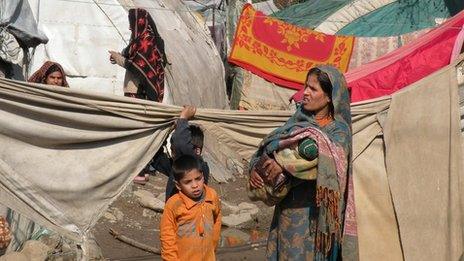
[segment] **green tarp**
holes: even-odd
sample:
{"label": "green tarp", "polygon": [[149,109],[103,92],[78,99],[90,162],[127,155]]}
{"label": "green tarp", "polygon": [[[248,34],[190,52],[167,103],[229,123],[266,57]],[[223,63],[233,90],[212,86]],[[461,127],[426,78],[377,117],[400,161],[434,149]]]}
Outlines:
{"label": "green tarp", "polygon": [[[457,13],[464,8],[464,1],[452,0],[398,0],[382,6],[358,17],[339,30],[336,34],[361,36],[370,37],[393,36],[436,26],[439,20],[450,17]],[[340,1],[332,0],[328,1],[316,0],[317,1],[308,0],[306,2],[294,5],[273,14],[276,17],[289,23],[308,28],[315,28],[325,21],[336,23],[345,19],[345,17],[334,19],[330,17],[338,11],[352,7],[355,3],[352,1]],[[365,5],[367,8],[381,1],[367,1]]]}

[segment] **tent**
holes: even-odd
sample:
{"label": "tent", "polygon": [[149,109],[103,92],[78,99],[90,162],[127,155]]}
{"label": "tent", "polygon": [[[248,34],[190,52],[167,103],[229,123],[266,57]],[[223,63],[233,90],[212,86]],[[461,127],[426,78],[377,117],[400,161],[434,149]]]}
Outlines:
{"label": "tent", "polygon": [[[286,63],[276,62],[264,54],[260,53],[246,56],[242,55],[239,57],[238,64],[250,72],[237,69],[236,78],[233,88],[232,97],[234,108],[255,109],[284,108],[289,106],[288,99],[295,93],[290,90],[279,90],[278,85],[293,88],[301,88],[305,77],[304,70],[299,66],[292,65],[294,60],[303,62],[312,61],[303,55],[290,53],[286,57],[279,48],[273,47],[282,45],[279,38],[274,37],[272,44],[268,43],[271,39],[266,42],[262,38],[254,37],[249,37],[245,44],[241,43],[244,39],[242,35],[234,40],[234,46],[254,46],[260,44],[277,53],[279,58],[288,59]],[[402,51],[407,44],[414,42],[417,43],[408,49],[418,57],[428,60],[420,71],[422,76],[425,71],[432,72],[441,66],[448,65],[453,46],[463,45],[458,36],[460,31],[456,28],[461,24],[462,13],[451,19],[438,29],[439,33],[432,33],[436,36],[423,36],[431,29],[425,29],[401,35],[385,37],[355,37],[350,49],[348,68],[348,75],[357,75],[361,74],[368,75],[367,71],[372,72],[371,66],[365,66],[358,70],[357,67],[366,64],[402,47]],[[304,50],[304,54],[309,57],[312,52],[321,49],[315,47],[311,50],[312,43],[300,36],[295,42],[300,44],[299,49]],[[368,88],[389,89],[383,84],[378,84],[381,80],[373,81],[370,77],[366,82],[372,86]],[[307,30],[287,24],[281,25],[288,30],[300,31],[310,35],[312,31]],[[246,52],[231,52],[230,59],[236,64],[238,54]],[[353,101],[359,101],[357,93],[365,91],[361,87],[356,89]],[[331,63],[330,59],[323,59],[317,63]],[[257,25],[253,28],[253,34],[258,34]],[[287,68],[288,63],[291,72],[284,71],[281,67]],[[405,77],[410,77],[415,74],[408,72]],[[284,77],[297,76],[299,78],[293,77],[291,81]],[[398,82],[403,82],[403,78],[398,77]],[[272,82],[263,81],[260,77],[267,79]],[[382,92],[381,95],[390,94],[387,92]],[[404,86],[412,82],[404,82]],[[437,55],[437,49],[442,55]],[[398,61],[395,65],[402,64]],[[273,63],[271,68],[269,61]],[[274,90],[278,90],[278,96]],[[350,73],[354,71],[361,73]],[[372,87],[378,85],[382,87]],[[263,28],[268,30],[272,28]],[[427,52],[419,50],[428,50]],[[302,96],[300,92],[298,97]]]}
{"label": "tent", "polygon": [[228,58],[229,63],[235,64],[260,76],[265,79],[285,87],[299,90],[305,81],[307,71],[312,67],[317,65],[330,64],[344,73],[348,68],[355,40],[354,36],[341,36],[329,35],[309,29],[298,27],[284,22],[275,18],[269,17],[258,11],[250,4],[246,4],[243,8],[237,27],[233,46]]}
{"label": "tent", "polygon": [[349,72],[346,77],[352,92],[352,101],[360,101],[366,99],[370,99],[392,93],[402,88],[419,80],[445,66],[453,62],[462,51],[464,40],[464,12],[463,10],[439,27],[420,37],[410,44],[396,50],[372,62],[359,67]]}
{"label": "tent", "polygon": [[[148,10],[154,19],[158,29],[165,42],[167,57],[169,63],[166,69],[166,90],[164,102],[170,104],[191,104],[207,108],[228,108],[223,68],[222,62],[206,28],[200,24],[187,7],[180,0],[156,1],[139,1],[121,0],[95,1],[29,0],[32,9],[40,28],[49,38],[48,44],[39,46],[35,51],[31,64],[31,72],[37,69],[47,60],[51,60],[61,63],[69,77],[70,86],[74,89],[90,89],[98,92],[122,95],[124,69],[109,63],[108,49],[119,51],[126,46],[130,36],[127,14],[128,8],[142,7]],[[79,16],[73,15],[74,10],[79,10]],[[55,10],[64,10],[59,12]]]}
{"label": "tent", "polygon": [[[84,252],[87,233],[109,205],[123,190],[146,164],[165,138],[181,108],[152,102],[79,90],[42,86],[2,79],[0,83],[0,150],[0,195],[3,203],[44,225],[83,244]],[[392,95],[373,100],[352,104],[353,130],[353,172],[359,246],[361,260],[458,260],[463,253],[463,162],[458,89],[457,65],[464,63],[464,57],[460,57],[458,61]],[[268,111],[264,112],[199,109],[195,122],[204,128],[208,142],[218,144],[212,152],[222,155],[221,162],[224,166],[249,158],[263,137],[288,119],[291,111]]]}
{"label": "tent", "polygon": [[0,77],[6,77],[20,80],[24,80],[24,75],[27,74],[27,66],[29,58],[28,48],[34,48],[40,44],[46,44],[48,39],[43,32],[39,30],[28,1],[24,0],[0,0]]}
{"label": "tent", "polygon": [[[463,50],[464,36],[464,11],[462,11],[450,19],[440,26],[420,37],[411,43],[383,56],[376,60],[359,67],[347,73],[346,76],[349,87],[351,90],[351,98],[352,102],[375,98],[393,93],[414,82],[419,80],[454,61]],[[292,97],[297,101],[302,99],[303,91],[302,89]]]}
{"label": "tent", "polygon": [[0,27],[8,28],[8,29],[25,48],[32,48],[38,45],[47,43],[48,39],[38,28],[28,1],[24,0],[0,0]]}
{"label": "tent", "polygon": [[372,37],[373,36],[393,36],[433,27],[441,23],[442,20],[453,16],[464,8],[464,4],[462,1],[450,0],[428,0],[424,1],[406,0],[364,0],[350,1],[344,0],[340,1],[336,0],[326,1],[313,0],[294,5],[275,13],[274,16],[287,22],[304,27],[313,28],[316,30],[326,33]]}

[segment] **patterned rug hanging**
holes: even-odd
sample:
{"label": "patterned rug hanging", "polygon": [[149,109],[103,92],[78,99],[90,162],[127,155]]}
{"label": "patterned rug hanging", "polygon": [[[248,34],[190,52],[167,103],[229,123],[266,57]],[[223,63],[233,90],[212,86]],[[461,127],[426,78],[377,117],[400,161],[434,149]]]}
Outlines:
{"label": "patterned rug hanging", "polygon": [[251,4],[246,4],[243,9],[237,29],[229,61],[267,80],[282,86],[297,90],[302,88],[308,70],[315,66],[325,64],[335,66],[343,72],[347,72],[354,43],[354,36],[340,36],[328,35],[312,30],[298,27],[268,16],[261,12],[254,9]]}

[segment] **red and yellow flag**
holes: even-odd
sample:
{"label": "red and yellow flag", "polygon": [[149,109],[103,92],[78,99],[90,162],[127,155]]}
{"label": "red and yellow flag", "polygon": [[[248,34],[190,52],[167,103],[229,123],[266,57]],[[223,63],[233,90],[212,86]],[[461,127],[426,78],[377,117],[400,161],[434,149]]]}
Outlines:
{"label": "red and yellow flag", "polygon": [[266,79],[279,85],[294,89],[302,89],[308,70],[315,66],[324,64],[335,66],[343,72],[347,71],[354,43],[354,36],[340,36],[328,35],[312,30],[298,27],[268,16],[261,12],[254,9],[251,4],[246,4],[243,9],[236,32],[232,50],[229,57],[229,61]]}

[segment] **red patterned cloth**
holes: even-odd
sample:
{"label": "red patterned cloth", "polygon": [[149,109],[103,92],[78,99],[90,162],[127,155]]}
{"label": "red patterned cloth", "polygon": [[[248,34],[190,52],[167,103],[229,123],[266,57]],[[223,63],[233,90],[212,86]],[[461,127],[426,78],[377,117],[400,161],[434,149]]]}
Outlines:
{"label": "red patterned cloth", "polygon": [[129,18],[130,28],[132,32],[130,41],[128,46],[123,50],[122,54],[126,59],[125,68],[140,78],[140,82],[142,95],[151,100],[161,102],[164,94],[164,67],[166,63],[166,58],[164,50],[164,42],[157,31],[156,26],[151,16],[145,9],[129,9]]}
{"label": "red patterned cloth", "polygon": [[331,65],[343,72],[347,72],[355,37],[328,35],[312,30],[298,27],[268,16],[261,12],[255,10],[251,4],[246,4],[243,9],[237,29],[232,50],[228,61],[233,63],[267,80],[282,86],[298,90],[302,88],[309,69],[319,65]]}
{"label": "red patterned cloth", "polygon": [[[456,59],[461,52],[464,40],[464,11],[462,11],[443,24],[420,37],[408,44],[373,61],[348,72],[345,76],[351,91],[351,102],[358,102],[383,96],[392,94],[426,77],[448,65]],[[299,91],[291,98],[297,102],[301,101],[303,97],[303,91]]]}

